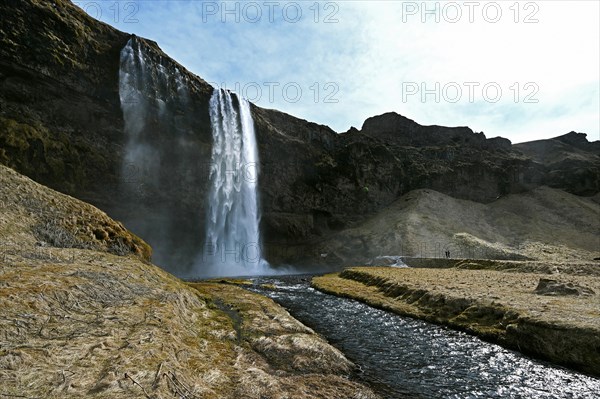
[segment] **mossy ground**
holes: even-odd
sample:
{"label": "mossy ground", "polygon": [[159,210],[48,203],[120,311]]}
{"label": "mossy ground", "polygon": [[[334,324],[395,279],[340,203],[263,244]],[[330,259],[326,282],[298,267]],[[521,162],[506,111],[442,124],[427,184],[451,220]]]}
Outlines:
{"label": "mossy ground", "polygon": [[[41,190],[39,185],[8,168],[0,165],[0,205],[3,210],[3,216],[0,221],[0,231],[7,233],[1,242],[4,247],[20,248],[23,243],[21,236],[32,235],[28,239],[28,243],[40,247],[73,248],[89,249],[111,252],[120,255],[135,254],[145,261],[150,261],[152,253],[150,246],[128,230],[120,223],[113,220],[93,206],[76,200],[71,197],[48,190]],[[18,237],[11,237],[10,231]]]}

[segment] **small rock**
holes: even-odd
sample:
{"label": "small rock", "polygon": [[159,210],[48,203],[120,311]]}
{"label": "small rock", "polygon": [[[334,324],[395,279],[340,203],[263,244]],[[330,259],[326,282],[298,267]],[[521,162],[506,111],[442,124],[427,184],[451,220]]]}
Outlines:
{"label": "small rock", "polygon": [[578,286],[572,283],[561,282],[556,280],[552,279],[541,278],[534,292],[539,295],[558,296],[564,296],[571,295],[575,296],[584,295],[593,295],[596,293],[594,291],[586,287]]}

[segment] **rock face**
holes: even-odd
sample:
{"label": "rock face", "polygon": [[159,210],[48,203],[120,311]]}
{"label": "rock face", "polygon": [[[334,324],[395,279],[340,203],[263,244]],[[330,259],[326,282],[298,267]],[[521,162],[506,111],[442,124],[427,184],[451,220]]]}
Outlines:
{"label": "rock face", "polygon": [[584,133],[571,132],[564,135],[546,140],[541,140],[514,145],[515,149],[534,160],[540,167],[541,173],[537,176],[536,181],[547,186],[561,188],[573,193],[581,195],[591,195],[598,193],[600,185],[600,141],[589,142]]}
{"label": "rock face", "polygon": [[[155,261],[176,274],[186,271],[202,251],[208,170],[212,142],[208,111],[212,87],[163,53],[155,42],[136,37],[154,71],[160,69],[170,76],[179,70],[190,93],[185,107],[170,108],[166,116],[157,108],[152,110],[145,138],[148,145],[160,149],[160,160],[151,184],[125,161],[126,140],[118,86],[120,52],[132,36],[92,19],[67,0],[23,0],[16,5],[6,0],[0,2],[2,15],[0,57],[0,161],[42,183],[96,205],[125,224],[154,247]],[[465,127],[423,126],[394,112],[367,119],[362,128],[338,134],[329,128],[273,110],[252,107],[261,161],[260,193],[266,258],[273,263],[311,261],[320,257],[315,243],[358,224],[413,189],[430,188],[460,199],[489,202],[502,195],[525,191],[543,184],[581,195],[594,195],[600,188],[598,145],[572,133],[550,142],[567,161],[549,161],[537,145],[512,145],[507,139],[488,138]]]}

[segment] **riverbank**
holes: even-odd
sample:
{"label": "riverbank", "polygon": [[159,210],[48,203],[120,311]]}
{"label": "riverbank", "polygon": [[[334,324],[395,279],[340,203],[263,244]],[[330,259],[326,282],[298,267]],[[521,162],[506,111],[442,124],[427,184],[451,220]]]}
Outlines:
{"label": "riverbank", "polygon": [[421,268],[359,267],[346,269],[342,272],[313,278],[313,287],[328,293],[360,300],[369,304],[398,314],[417,318],[469,332],[484,339],[527,354],[595,375],[600,377],[600,277],[580,274],[586,268],[569,265],[547,272],[538,271],[528,265],[520,270],[518,262],[511,262],[511,269],[503,266],[496,270],[493,262],[461,262],[462,268],[457,267],[442,269]]}
{"label": "riverbank", "polygon": [[192,399],[252,398],[343,399],[354,397],[376,399],[371,390],[347,378],[354,366],[344,355],[270,299],[231,285],[209,283],[187,284],[150,263],[150,246],[93,206],[44,187],[0,164],[0,389],[0,397],[57,398],[85,397],[118,399],[186,397]]}

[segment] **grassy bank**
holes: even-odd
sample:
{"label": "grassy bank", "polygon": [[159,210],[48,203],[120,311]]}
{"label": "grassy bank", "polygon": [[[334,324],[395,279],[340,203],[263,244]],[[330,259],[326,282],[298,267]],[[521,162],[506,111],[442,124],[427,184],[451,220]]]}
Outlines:
{"label": "grassy bank", "polygon": [[562,273],[531,273],[529,266],[520,271],[516,261],[511,269],[493,270],[494,264],[476,266],[473,260],[470,267],[478,270],[453,268],[439,269],[395,268],[383,267],[346,269],[342,273],[313,278],[313,286],[328,293],[360,300],[378,308],[448,326],[469,332],[482,338],[525,353],[596,375],[600,374],[600,276],[575,275],[581,271],[576,267],[566,267]]}

